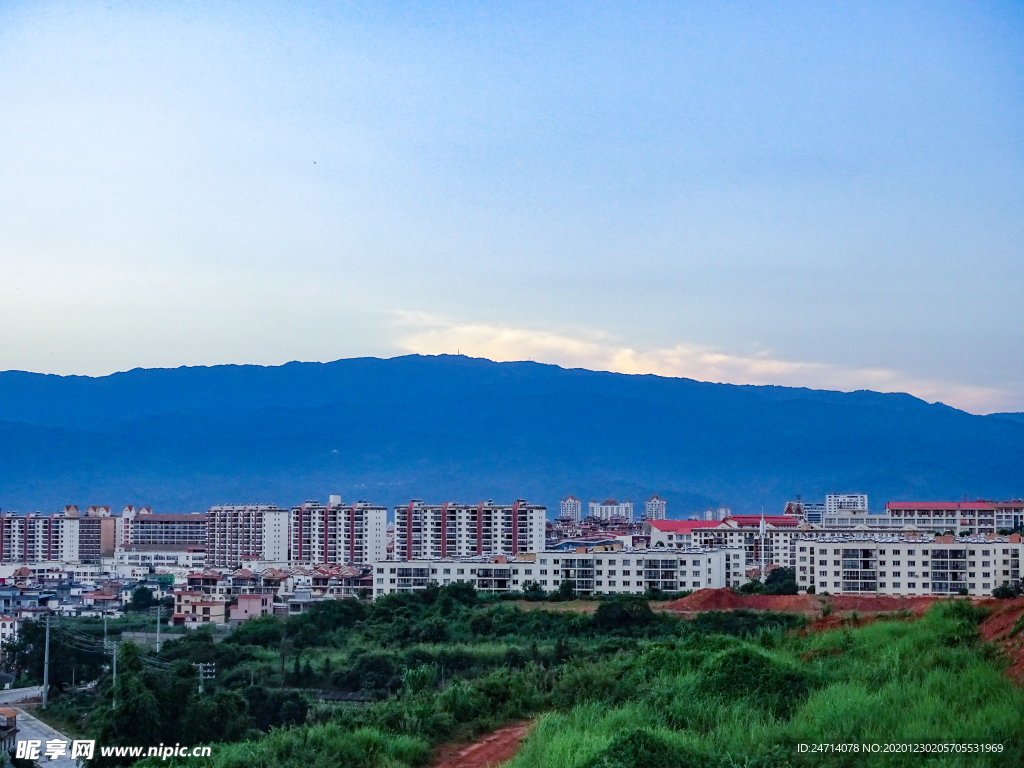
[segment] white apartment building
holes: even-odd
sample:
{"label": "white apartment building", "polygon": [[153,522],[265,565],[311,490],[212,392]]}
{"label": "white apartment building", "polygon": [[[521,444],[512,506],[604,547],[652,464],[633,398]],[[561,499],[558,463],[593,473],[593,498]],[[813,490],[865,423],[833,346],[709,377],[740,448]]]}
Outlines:
{"label": "white apartment building", "polygon": [[[128,548],[132,546],[159,545],[185,545],[201,546],[206,544],[208,513],[190,513],[186,514],[168,513],[154,514],[151,508],[146,507],[136,508],[130,505],[125,507],[120,515],[116,517],[116,538],[118,547]],[[109,516],[109,507],[105,507],[106,512]]]}
{"label": "white apartment building", "polygon": [[972,596],[989,596],[996,587],[1020,582],[1021,535],[972,537],[936,536],[922,535],[904,536],[877,534],[865,535],[849,534],[825,539],[796,539],[798,586],[805,588],[813,584],[817,591],[854,594],[935,595],[955,595],[964,590]]}
{"label": "white apartment building", "polygon": [[608,499],[600,503],[594,500],[589,503],[588,513],[589,517],[605,520],[609,520],[614,518],[629,521],[633,521],[633,504],[631,501],[619,502],[614,499]]}
{"label": "white apartment building", "polygon": [[865,494],[827,494],[825,500],[825,513],[829,516],[833,515],[856,514],[868,514],[869,510],[868,501],[868,496]]}
{"label": "white apartment building", "polygon": [[112,557],[117,548],[135,545],[196,544],[206,540],[206,515],[155,515],[147,508],[138,510],[127,506],[122,515],[112,515],[109,506],[89,506],[83,516],[76,505],[66,505],[62,512],[49,514],[0,515],[0,563],[34,563],[48,561],[61,561],[71,563],[99,563],[104,558]]}
{"label": "white apartment building", "polygon": [[144,566],[148,568],[180,568],[192,570],[203,570],[207,565],[207,553],[203,547],[178,549],[169,547],[159,547],[155,545],[149,548],[142,547],[117,550],[113,557],[103,559],[103,564],[105,568],[112,570],[121,566]]}
{"label": "white apartment building", "polygon": [[237,568],[245,560],[287,561],[289,557],[289,522],[290,512],[272,505],[226,505],[211,507],[207,514],[207,564],[214,567]]}
{"label": "white apartment building", "polygon": [[764,516],[764,527],[762,535],[762,517],[758,515],[738,515],[727,517],[724,521],[678,520],[646,521],[644,527],[644,534],[648,536],[651,547],[681,548],[696,547],[741,547],[746,554],[745,564],[748,569],[771,564],[789,567],[795,566],[795,551],[792,544],[799,535],[810,535],[814,528],[798,518],[782,515]]}
{"label": "white apartment building", "polygon": [[361,565],[385,559],[387,550],[387,509],[362,500],[346,506],[339,496],[331,496],[326,508],[317,501],[308,501],[290,510],[289,525],[290,559],[294,563],[315,564],[338,564]]}
{"label": "white apartment building", "polygon": [[492,501],[471,505],[448,502],[441,504],[426,504],[421,500],[415,499],[404,505],[395,507],[394,544],[394,559],[410,560],[475,555],[498,555],[513,556],[542,549],[545,541],[546,508],[520,499],[511,504],[496,504]]}
{"label": "white apartment building", "polygon": [[665,520],[667,516],[667,505],[666,501],[662,500],[656,494],[645,502],[644,520]]}
{"label": "white apartment building", "polygon": [[37,513],[24,515],[0,514],[0,563],[23,563],[30,564],[54,561],[79,562],[79,519],[62,514],[46,514]]}
{"label": "white apartment building", "polygon": [[559,518],[562,520],[570,520],[578,522],[581,520],[582,512],[582,502],[571,494],[569,497],[560,501],[560,513]]}
{"label": "white apartment building", "polygon": [[741,586],[747,579],[743,565],[744,553],[740,546],[716,549],[695,548],[670,552],[660,549],[628,549],[597,551],[543,551],[510,558],[502,556],[417,559],[409,561],[383,561],[373,564],[374,596],[425,589],[430,582],[443,586],[459,581],[468,582],[481,591],[519,591],[533,581],[547,591],[556,591],[564,580],[571,579],[578,594],[641,594],[651,588],[674,591]]}
{"label": "white apartment building", "polygon": [[805,519],[809,523],[817,525],[821,525],[825,516],[825,504],[820,502],[806,502],[799,500],[791,502],[787,502],[783,515],[791,515]]}

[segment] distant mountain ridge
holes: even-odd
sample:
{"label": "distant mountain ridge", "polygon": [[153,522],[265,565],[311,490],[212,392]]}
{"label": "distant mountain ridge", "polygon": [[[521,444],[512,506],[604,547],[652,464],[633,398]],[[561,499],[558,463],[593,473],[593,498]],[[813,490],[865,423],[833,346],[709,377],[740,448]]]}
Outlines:
{"label": "distant mountain ridge", "polygon": [[408,356],[389,359],[365,358],[274,366],[231,366],[137,369],[104,377],[59,376],[0,371],[0,508],[51,511],[66,504],[145,504],[159,511],[198,510],[217,503],[264,501],[287,505],[333,493],[394,505],[415,496],[431,500],[511,499],[519,495],[555,509],[561,496],[632,498],[638,505],[653,492],[668,500],[671,517],[726,503],[738,512],[777,511],[798,492],[810,501],[832,491],[869,492],[875,510],[887,500],[1020,496],[1024,491],[1024,414],[977,416],[907,395],[714,384],[682,379],[597,372],[533,363],[499,363],[460,356]]}

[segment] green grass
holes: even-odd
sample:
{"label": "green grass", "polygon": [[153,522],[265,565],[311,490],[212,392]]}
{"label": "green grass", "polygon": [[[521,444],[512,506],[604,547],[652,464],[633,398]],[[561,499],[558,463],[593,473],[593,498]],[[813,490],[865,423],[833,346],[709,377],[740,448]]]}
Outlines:
{"label": "green grass", "polygon": [[[507,602],[473,600],[471,595],[440,590],[436,595],[395,598],[372,606],[332,605],[297,622],[259,621],[215,644],[198,636],[168,644],[161,656],[188,672],[197,661],[218,663],[215,693],[230,703],[245,692],[251,680],[263,686],[260,733],[240,720],[231,738],[249,740],[217,746],[210,760],[144,761],[147,766],[180,764],[205,768],[324,765],[363,768],[420,768],[435,744],[472,738],[514,720],[538,716],[537,726],[509,768],[802,768],[806,766],[1024,766],[1024,694],[1002,675],[1005,663],[995,648],[981,644],[976,626],[984,614],[965,600],[940,602],[917,622],[902,617],[806,635],[802,618],[760,613],[706,614],[691,622],[651,611],[640,603],[604,601],[594,615],[542,610],[524,611]],[[800,753],[798,744],[891,742],[1000,743],[1004,753],[925,760],[916,754]],[[276,717],[272,702],[286,706],[285,688],[327,688],[371,694],[374,702],[317,704],[297,718]],[[187,680],[146,672],[137,679],[189,686]],[[191,695],[190,707],[204,712],[203,699]],[[162,703],[160,686],[149,688]],[[199,723],[194,712],[182,721]],[[303,723],[271,728],[272,723]]]}
{"label": "green grass", "polygon": [[[773,650],[770,656],[746,641],[701,660],[684,647],[660,659],[653,677],[638,670],[626,675],[635,686],[635,694],[620,704],[613,695],[545,715],[510,768],[593,768],[601,766],[657,768],[664,755],[674,756],[664,765],[743,766],[916,766],[925,763],[947,766],[1018,766],[1024,763],[1024,694],[1002,675],[1002,664],[963,626],[963,609],[938,606],[919,622],[881,622],[851,631],[834,631],[802,638],[790,637],[786,648]],[[813,755],[797,752],[797,743],[883,743],[892,742],[1002,743],[1005,751],[997,755],[935,758],[931,762],[918,755]],[[789,683],[789,711],[772,698]],[[735,662],[731,672],[725,661]]]}

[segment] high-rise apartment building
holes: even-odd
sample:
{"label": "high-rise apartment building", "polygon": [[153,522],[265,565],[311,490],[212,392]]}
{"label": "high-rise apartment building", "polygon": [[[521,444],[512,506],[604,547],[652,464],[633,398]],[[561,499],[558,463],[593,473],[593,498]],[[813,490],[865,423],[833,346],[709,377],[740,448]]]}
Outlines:
{"label": "high-rise apartment building", "polygon": [[289,523],[290,561],[311,564],[339,564],[360,565],[385,559],[387,546],[387,509],[362,500],[348,505],[342,504],[340,496],[332,496],[326,508],[317,501],[308,501],[290,510]]}
{"label": "high-rise apartment building", "polygon": [[117,536],[118,546],[124,548],[135,546],[158,545],[201,546],[206,544],[207,534],[207,513],[176,514],[172,513],[153,514],[152,509],[147,507],[137,508],[127,505],[117,519]]}
{"label": "high-rise apartment building", "polygon": [[588,511],[589,517],[605,520],[618,519],[629,521],[633,521],[633,504],[631,501],[619,502],[614,499],[608,499],[600,503],[594,500],[590,501]]}
{"label": "high-rise apartment building", "polygon": [[395,507],[395,542],[394,555],[396,559],[407,559],[469,555],[514,555],[543,549],[545,542],[546,508],[520,499],[511,504],[496,504],[492,501],[471,505],[453,503],[425,504],[422,500],[414,499],[409,504]]}
{"label": "high-rise apartment building", "polygon": [[240,567],[242,560],[263,560],[281,562],[289,560],[289,511],[272,505],[228,505],[211,507],[207,514],[207,532],[206,536],[207,564],[216,567]]}
{"label": "high-rise apartment building", "polygon": [[868,514],[869,510],[868,505],[868,496],[865,494],[827,494],[825,500],[825,515]]}
{"label": "high-rise apartment building", "polygon": [[559,519],[564,520],[580,521],[582,513],[582,502],[571,495],[560,502],[560,512]]}
{"label": "high-rise apartment building", "polygon": [[666,501],[662,500],[656,495],[655,495],[645,502],[644,520],[664,520],[667,516],[667,505]]}
{"label": "high-rise apartment building", "polygon": [[0,514],[0,563],[34,563],[55,561],[93,563],[98,563],[101,557],[113,555],[115,539],[115,520],[96,511],[85,516],[80,515],[78,507],[69,505],[61,513],[16,515]]}

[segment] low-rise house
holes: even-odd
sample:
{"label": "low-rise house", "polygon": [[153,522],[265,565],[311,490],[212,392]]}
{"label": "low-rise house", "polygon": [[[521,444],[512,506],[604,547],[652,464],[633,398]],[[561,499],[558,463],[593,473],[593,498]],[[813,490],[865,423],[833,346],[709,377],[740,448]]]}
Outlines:
{"label": "low-rise house", "polygon": [[176,626],[198,626],[206,624],[222,625],[226,624],[226,595],[212,595],[196,590],[179,590],[174,593],[175,602],[174,613],[172,617],[172,624]]}
{"label": "low-rise house", "polygon": [[17,736],[18,732],[17,723],[17,710],[9,707],[0,707],[0,749],[6,752],[13,752],[17,745]]}
{"label": "low-rise house", "polygon": [[16,640],[22,620],[21,618],[13,615],[0,615],[0,645],[4,645]]}
{"label": "low-rise house", "polygon": [[223,574],[210,569],[200,572],[195,572],[188,575],[187,580],[187,585],[190,590],[203,592],[204,594],[225,597],[231,594],[231,588],[229,580]]}
{"label": "low-rise house", "polygon": [[269,594],[243,594],[237,596],[237,604],[230,607],[230,622],[233,627],[247,619],[273,613],[274,607],[273,596]]}

